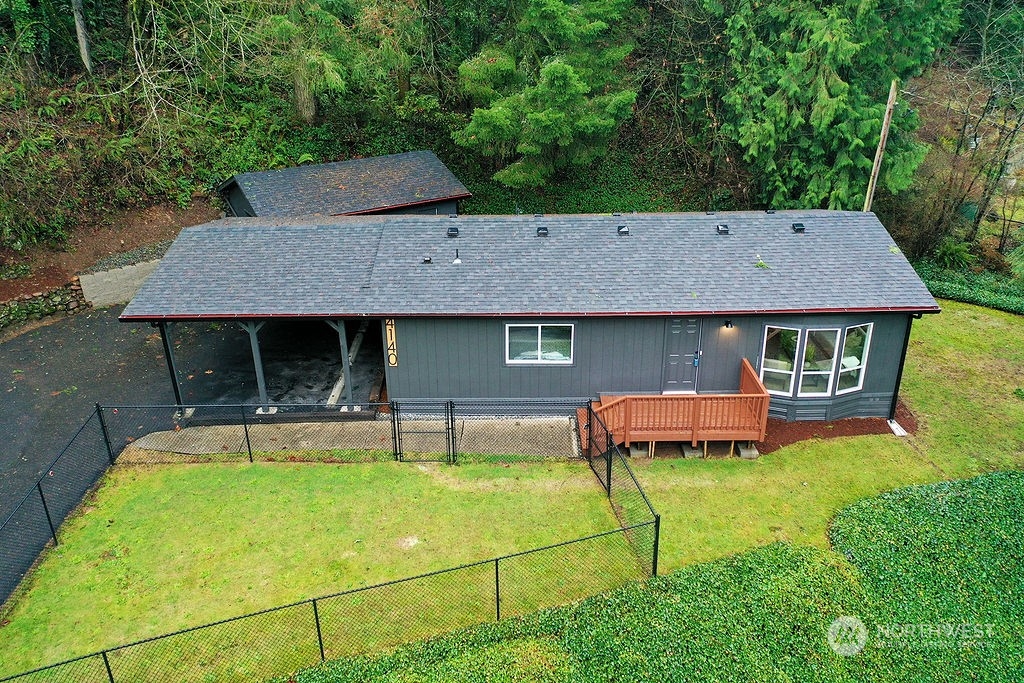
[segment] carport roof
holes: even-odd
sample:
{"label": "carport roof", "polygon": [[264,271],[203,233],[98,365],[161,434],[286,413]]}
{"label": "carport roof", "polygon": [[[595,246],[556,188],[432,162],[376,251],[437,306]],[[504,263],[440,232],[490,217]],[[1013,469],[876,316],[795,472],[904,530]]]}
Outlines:
{"label": "carport roof", "polygon": [[[702,214],[553,215],[549,216],[378,216],[269,220],[265,218],[227,219],[183,230],[161,263],[121,315],[123,321],[225,319],[438,316],[602,316],[885,311],[938,312],[937,304],[877,218],[871,213],[811,210]],[[447,237],[450,228],[458,228],[458,237]]]}
{"label": "carport roof", "polygon": [[472,194],[431,151],[415,151],[406,153],[265,171],[235,174],[217,189],[223,193],[235,183],[240,188],[258,217],[282,217],[308,215],[357,215],[468,197]]}

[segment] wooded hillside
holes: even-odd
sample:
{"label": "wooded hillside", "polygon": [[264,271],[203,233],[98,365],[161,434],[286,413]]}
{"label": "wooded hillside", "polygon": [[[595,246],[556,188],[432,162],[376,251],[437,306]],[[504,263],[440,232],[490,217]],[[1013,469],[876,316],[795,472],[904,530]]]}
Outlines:
{"label": "wooded hillside", "polygon": [[[0,0],[0,111],[4,132],[0,162],[0,245],[16,250],[40,241],[59,241],[87,214],[169,198],[183,204],[237,172],[426,148],[433,149],[476,194],[468,211],[721,209],[763,207],[862,208],[892,79],[900,85],[875,206],[912,257],[943,251],[947,260],[975,258],[993,229],[1002,236],[994,251],[1009,254],[1018,243],[1021,149],[1019,132],[1024,125],[1024,10],[1013,0],[706,0],[515,0],[324,0],[318,3],[289,0]],[[997,229],[982,223],[995,215]]]}

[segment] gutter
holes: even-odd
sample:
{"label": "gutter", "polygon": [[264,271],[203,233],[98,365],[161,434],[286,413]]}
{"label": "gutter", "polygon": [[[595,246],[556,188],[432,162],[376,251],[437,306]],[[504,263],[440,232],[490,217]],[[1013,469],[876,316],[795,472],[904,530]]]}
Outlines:
{"label": "gutter", "polygon": [[781,315],[829,314],[844,313],[908,313],[916,317],[926,314],[936,314],[942,312],[938,306],[932,308],[910,307],[862,307],[815,309],[781,309],[684,311],[604,312],[584,312],[576,311],[556,312],[516,311],[477,313],[458,312],[430,313],[344,312],[315,312],[293,313],[274,312],[254,313],[213,313],[156,315],[138,314],[120,315],[120,322],[181,321],[218,320],[289,319],[361,318],[573,318],[673,317],[692,316],[696,317],[719,316]]}

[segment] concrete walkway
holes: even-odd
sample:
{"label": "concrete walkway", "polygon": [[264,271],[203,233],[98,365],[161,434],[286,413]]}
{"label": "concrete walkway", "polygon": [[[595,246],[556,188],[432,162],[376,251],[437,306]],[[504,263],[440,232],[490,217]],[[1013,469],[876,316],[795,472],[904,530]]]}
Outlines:
{"label": "concrete walkway", "polygon": [[[479,418],[456,421],[458,451],[470,458],[475,454],[510,457],[565,458],[580,457],[573,417],[539,417],[535,418],[496,419]],[[248,429],[251,448],[261,459],[273,454],[300,456],[333,449],[391,453],[392,448],[390,419],[369,419],[331,423],[251,424]],[[121,454],[117,462],[187,462],[217,459],[232,455],[247,455],[245,433],[241,425],[199,426],[151,433],[134,440]],[[434,420],[403,420],[403,448],[406,453],[445,453],[446,445],[443,422]],[[163,453],[183,457],[168,458]]]}
{"label": "concrete walkway", "polygon": [[159,264],[159,260],[154,260],[112,270],[96,273],[79,275],[84,298],[96,308],[125,303],[132,299],[144,282]]}

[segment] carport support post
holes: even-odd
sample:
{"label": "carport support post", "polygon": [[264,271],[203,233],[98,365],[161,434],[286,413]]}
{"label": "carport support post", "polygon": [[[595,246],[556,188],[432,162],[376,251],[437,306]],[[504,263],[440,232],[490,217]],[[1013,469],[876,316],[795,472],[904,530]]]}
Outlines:
{"label": "carport support post", "polygon": [[177,369],[173,349],[173,344],[171,338],[171,323],[163,322],[158,322],[157,327],[159,328],[168,367],[172,381],[172,386],[175,400],[175,404],[180,411],[183,404],[178,377]]}
{"label": "carport support post", "polygon": [[344,320],[326,320],[325,322],[337,331],[340,345],[342,360],[344,384],[344,402],[350,411],[353,404],[352,397],[351,364]]}
{"label": "carport support post", "polygon": [[257,322],[239,322],[240,327],[249,334],[251,348],[256,375],[258,389],[260,402],[264,408],[268,407],[267,389],[258,337],[258,333],[265,323],[265,321]]}

